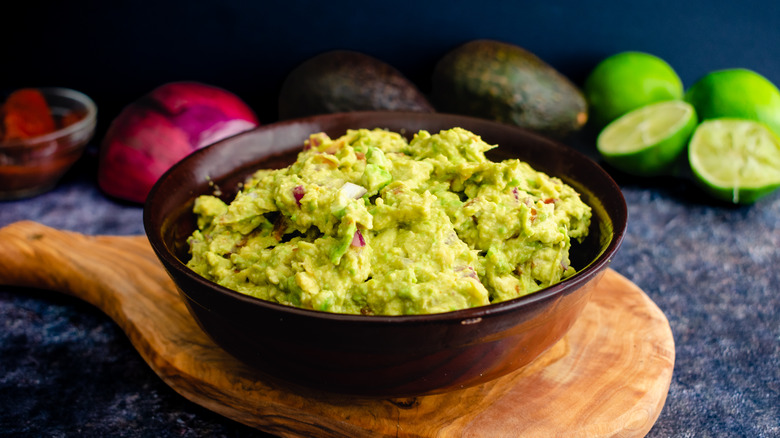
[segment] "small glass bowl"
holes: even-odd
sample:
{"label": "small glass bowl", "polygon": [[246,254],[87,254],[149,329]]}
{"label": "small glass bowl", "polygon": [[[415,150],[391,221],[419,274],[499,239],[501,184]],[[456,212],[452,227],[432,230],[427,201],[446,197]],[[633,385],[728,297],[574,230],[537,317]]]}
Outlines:
{"label": "small glass bowl", "polygon": [[0,200],[20,199],[37,195],[52,189],[66,172],[82,155],[95,130],[97,111],[95,103],[83,93],[65,88],[39,88],[47,102],[54,117],[58,118],[74,111],[81,117],[77,122],[51,133],[27,139],[0,142]]}

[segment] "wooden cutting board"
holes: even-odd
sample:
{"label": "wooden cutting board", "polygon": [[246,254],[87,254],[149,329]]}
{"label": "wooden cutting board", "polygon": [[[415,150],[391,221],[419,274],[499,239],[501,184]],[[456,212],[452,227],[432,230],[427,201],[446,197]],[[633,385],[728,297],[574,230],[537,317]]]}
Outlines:
{"label": "wooden cutting board", "polygon": [[675,356],[674,343],[669,324],[663,313],[638,287],[614,271],[607,272],[579,320],[561,341],[525,368],[483,385],[438,395],[404,399],[361,399],[310,391],[264,377],[225,353],[204,334],[188,313],[175,288],[143,236],[90,236],[52,229],[33,222],[19,222],[0,229],[0,283],[57,291],[78,297],[98,307],[120,325],[142,357],[163,380],[184,397],[222,415],[279,436],[421,437],[425,436],[624,437],[644,436],[652,427],[664,406],[671,379]]}

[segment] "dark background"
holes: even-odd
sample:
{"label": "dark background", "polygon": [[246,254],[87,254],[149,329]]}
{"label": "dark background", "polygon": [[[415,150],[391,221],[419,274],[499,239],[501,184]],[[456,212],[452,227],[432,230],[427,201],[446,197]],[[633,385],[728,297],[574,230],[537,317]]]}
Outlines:
{"label": "dark background", "polygon": [[[780,84],[780,7],[776,1],[619,1],[587,2],[570,0],[542,2],[478,1],[313,2],[303,1],[101,1],[43,2],[26,0],[0,6],[0,92],[26,86],[63,86],[83,91],[95,99],[99,108],[99,127],[91,146],[94,151],[108,124],[124,106],[166,81],[196,80],[226,88],[243,98],[256,110],[263,124],[276,120],[277,92],[288,71],[310,57],[331,49],[356,49],[392,64],[427,92],[433,66],[448,50],[471,39],[490,38],[515,43],[533,52],[580,85],[597,61],[624,50],[643,50],[667,60],[679,73],[686,87],[711,70],[735,67],[751,68]],[[666,314],[676,341],[675,368],[668,399],[649,437],[780,437],[780,252],[780,191],[753,206],[733,207],[712,203],[685,180],[635,181],[615,174],[629,207],[629,225],[622,248],[611,266],[641,287]],[[176,394],[148,367],[116,324],[100,311],[81,301],[52,292],[0,286],[0,436],[252,437],[265,435],[209,411]],[[87,154],[53,191],[32,199],[0,203],[0,227],[24,219],[87,234],[142,234],[141,207],[113,201],[97,190],[95,154]],[[586,137],[574,145],[593,149],[593,142]]]}
{"label": "dark background", "polygon": [[678,72],[686,87],[711,70],[735,67],[751,68],[780,84],[780,12],[775,1],[678,1],[629,2],[619,1],[587,2],[570,0],[553,2],[433,0],[402,0],[389,2],[328,1],[155,1],[18,1],[10,14],[4,10],[0,32],[3,48],[0,89],[28,86],[63,86],[83,91],[95,99],[100,109],[98,137],[123,106],[164,82],[179,80],[196,80],[225,88],[239,95],[255,109],[264,124],[277,119],[277,95],[281,83],[292,68],[316,54],[333,49],[352,49],[374,56],[396,67],[426,92],[429,88],[430,74],[437,60],[455,46],[476,38],[492,38],[520,45],[542,58],[579,85],[599,60],[624,49],[646,51],[667,60]]}

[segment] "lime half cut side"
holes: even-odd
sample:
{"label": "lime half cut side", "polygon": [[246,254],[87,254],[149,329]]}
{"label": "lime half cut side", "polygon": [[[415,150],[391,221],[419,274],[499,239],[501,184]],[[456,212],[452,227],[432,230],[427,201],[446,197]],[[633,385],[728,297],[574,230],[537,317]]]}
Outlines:
{"label": "lime half cut side", "polygon": [[762,123],[743,119],[721,118],[706,121],[700,124],[694,133],[689,146],[688,157],[691,168],[695,177],[708,192],[719,199],[737,204],[750,204],[780,187],[780,139]]}
{"label": "lime half cut side", "polygon": [[672,173],[673,168],[684,151],[690,137],[697,125],[697,117],[693,106],[681,100],[673,100],[643,106],[620,117],[602,130],[597,139],[597,148],[606,162],[618,169],[635,176],[658,176]]}

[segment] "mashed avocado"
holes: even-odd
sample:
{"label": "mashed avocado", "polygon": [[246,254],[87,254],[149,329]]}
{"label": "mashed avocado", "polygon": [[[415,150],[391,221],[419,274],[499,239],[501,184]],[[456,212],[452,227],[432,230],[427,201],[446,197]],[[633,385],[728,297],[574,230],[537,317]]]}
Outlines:
{"label": "mashed avocado", "polygon": [[340,313],[379,315],[429,314],[479,306],[519,297],[549,286],[574,273],[568,256],[571,240],[585,238],[592,213],[574,189],[518,160],[491,162],[483,153],[493,147],[473,133],[458,127],[434,135],[420,130],[409,143],[398,133],[382,130],[351,130],[335,140],[322,133],[310,135],[295,163],[285,169],[256,171],[229,205],[214,196],[200,196],[193,204],[199,227],[188,240],[192,257],[187,266],[202,276],[228,288],[266,300],[303,308]]}

